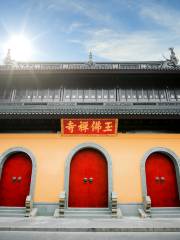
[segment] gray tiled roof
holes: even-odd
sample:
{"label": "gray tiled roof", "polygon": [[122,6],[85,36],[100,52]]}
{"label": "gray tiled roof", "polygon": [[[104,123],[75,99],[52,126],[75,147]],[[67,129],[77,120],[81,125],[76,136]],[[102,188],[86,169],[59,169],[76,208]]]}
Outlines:
{"label": "gray tiled roof", "polygon": [[165,116],[169,115],[170,116],[175,115],[180,116],[180,105],[170,105],[164,106],[160,105],[148,106],[147,105],[135,106],[132,103],[128,106],[116,105],[98,105],[94,106],[90,105],[80,106],[76,105],[72,106],[55,105],[57,106],[49,105],[34,105],[36,106],[28,105],[9,105],[3,104],[5,105],[0,105],[0,114],[1,118],[4,116],[8,116],[12,115],[19,116],[43,116],[47,115],[52,116],[58,115],[79,116],[91,116],[95,115],[102,116],[116,116],[114,115],[121,116],[125,115],[134,116],[157,116],[162,115],[160,116]]}

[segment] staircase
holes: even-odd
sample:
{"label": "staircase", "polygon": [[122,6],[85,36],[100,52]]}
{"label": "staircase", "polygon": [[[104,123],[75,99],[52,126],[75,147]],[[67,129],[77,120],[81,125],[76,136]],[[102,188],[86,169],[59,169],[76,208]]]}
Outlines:
{"label": "staircase", "polygon": [[[111,218],[112,216],[112,215],[111,211],[107,208],[69,208],[65,210],[64,215],[63,217],[66,218]],[[57,209],[54,216],[57,217],[59,217],[59,213],[58,210],[60,209]]]}
{"label": "staircase", "polygon": [[180,207],[152,207],[151,210],[151,217],[154,218],[180,218]]}
{"label": "staircase", "polygon": [[25,207],[0,207],[0,217],[25,217],[26,209]]}

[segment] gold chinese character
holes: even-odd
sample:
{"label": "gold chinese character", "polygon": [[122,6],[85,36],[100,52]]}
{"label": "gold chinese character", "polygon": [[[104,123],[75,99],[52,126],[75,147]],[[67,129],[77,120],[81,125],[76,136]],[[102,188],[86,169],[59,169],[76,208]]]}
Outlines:
{"label": "gold chinese character", "polygon": [[67,128],[70,132],[71,133],[75,132],[74,131],[75,126],[76,128],[76,124],[72,123],[74,122],[70,120],[69,122],[68,120],[67,126],[64,127]]}
{"label": "gold chinese character", "polygon": [[78,126],[80,132],[85,132],[86,134],[87,130],[89,130],[88,126],[88,122],[86,121],[80,121],[80,124]]}
{"label": "gold chinese character", "polygon": [[104,128],[103,132],[112,132],[112,126],[113,128],[112,123],[113,122],[105,122],[105,130]]}
{"label": "gold chinese character", "polygon": [[101,129],[102,129],[101,122],[99,121],[93,121],[93,122],[91,126],[93,133],[95,130],[98,134]]}

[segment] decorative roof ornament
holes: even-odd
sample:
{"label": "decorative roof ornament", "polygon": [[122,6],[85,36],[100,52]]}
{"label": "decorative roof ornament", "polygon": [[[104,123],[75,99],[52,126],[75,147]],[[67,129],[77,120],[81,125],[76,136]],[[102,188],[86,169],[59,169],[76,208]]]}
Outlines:
{"label": "decorative roof ornament", "polygon": [[171,47],[169,48],[170,54],[170,58],[168,59],[164,57],[165,59],[165,66],[172,67],[177,67],[179,59],[178,61],[178,59],[175,54],[174,49],[175,48]]}
{"label": "decorative roof ornament", "polygon": [[88,64],[91,65],[93,65],[93,56],[91,51],[90,50],[89,55]]}
{"label": "decorative roof ornament", "polygon": [[12,65],[13,63],[13,61],[11,57],[11,49],[8,49],[7,54],[4,60],[4,63],[7,65]]}
{"label": "decorative roof ornament", "polygon": [[170,61],[175,65],[177,65],[179,60],[178,59],[175,54],[174,50],[175,49],[171,47],[170,49],[169,47],[170,53]]}

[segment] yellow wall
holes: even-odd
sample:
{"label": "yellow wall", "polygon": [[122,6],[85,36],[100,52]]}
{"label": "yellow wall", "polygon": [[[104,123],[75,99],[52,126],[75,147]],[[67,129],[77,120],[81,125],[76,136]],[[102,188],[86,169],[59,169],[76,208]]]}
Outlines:
{"label": "yellow wall", "polygon": [[154,147],[163,147],[168,148],[176,153],[176,155],[180,156],[180,135],[176,134],[119,134],[114,137],[63,137],[59,133],[55,134],[0,134],[0,154],[12,147],[23,147],[29,149],[35,156],[37,164],[37,173],[36,177],[34,201],[37,202],[57,202],[59,193],[64,190],[64,177],[65,161],[67,156],[72,149],[79,144],[87,142],[93,142],[100,145],[107,150],[112,159],[113,191],[117,192],[120,203],[124,203],[141,202],[142,200],[141,186],[140,167],[141,160],[146,151]]}

